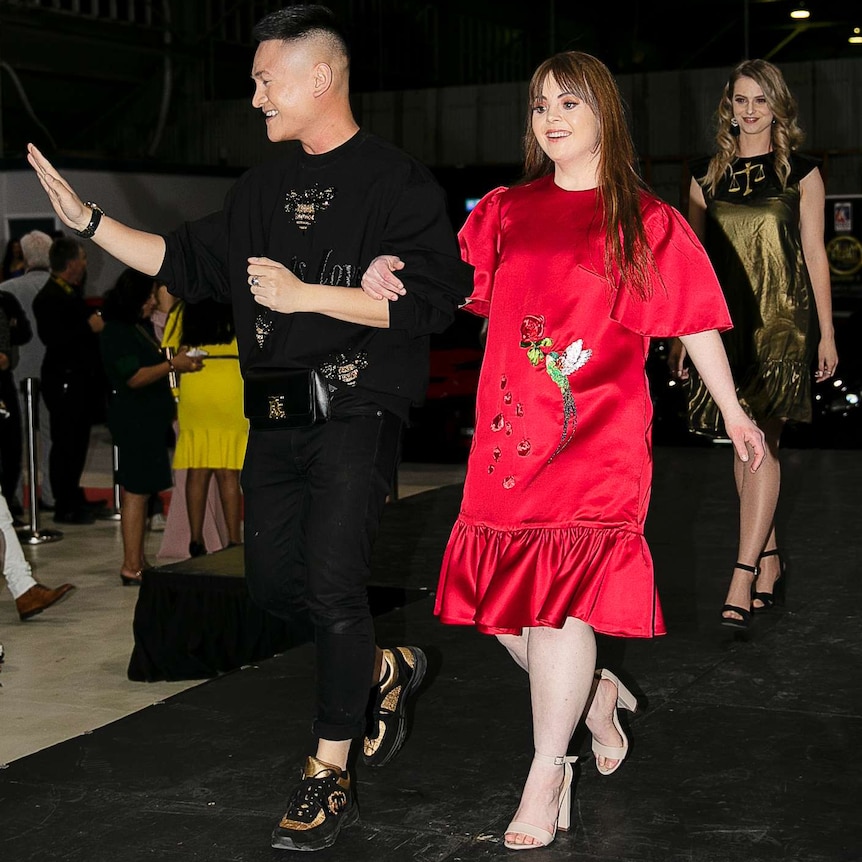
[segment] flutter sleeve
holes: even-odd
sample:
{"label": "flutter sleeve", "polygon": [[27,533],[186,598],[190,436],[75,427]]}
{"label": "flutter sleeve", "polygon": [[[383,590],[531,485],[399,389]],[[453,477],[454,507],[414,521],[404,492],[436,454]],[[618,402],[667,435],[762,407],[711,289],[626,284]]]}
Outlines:
{"label": "flutter sleeve", "polygon": [[498,187],[484,195],[470,213],[458,236],[463,259],[474,267],[474,282],[473,291],[468,298],[464,309],[482,317],[488,318],[495,274],[500,252],[501,228],[501,196],[506,191],[506,187]]}
{"label": "flutter sleeve", "polygon": [[692,334],[713,329],[723,331],[733,327],[723,292],[707,254],[694,232],[676,209],[659,201],[653,201],[645,206],[644,223],[648,242],[652,250],[658,274],[653,279],[651,297],[642,300],[632,295],[622,284],[617,291],[610,317],[628,329],[648,337],[663,338]]}

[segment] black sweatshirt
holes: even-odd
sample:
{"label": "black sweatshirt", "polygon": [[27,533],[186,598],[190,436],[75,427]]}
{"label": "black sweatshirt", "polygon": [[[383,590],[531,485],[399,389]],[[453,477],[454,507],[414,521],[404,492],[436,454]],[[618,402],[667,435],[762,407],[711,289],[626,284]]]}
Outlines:
{"label": "black sweatshirt", "polygon": [[[459,306],[472,291],[472,268],[461,260],[456,236],[446,211],[444,193],[428,169],[401,150],[373,135],[360,131],[343,145],[322,155],[307,155],[297,141],[284,144],[285,156],[247,171],[229,191],[222,211],[184,225],[166,237],[167,252],[159,275],[172,293],[192,303],[209,296],[233,303],[242,372],[255,367],[316,367],[336,387],[348,387],[405,417],[410,403],[420,404],[427,388],[429,335],[449,327]],[[363,273],[373,258],[383,253],[398,255],[406,264],[397,274],[408,293],[389,305],[390,327],[385,329],[344,322],[316,313],[280,314],[257,304],[249,289],[247,257],[268,257],[285,265],[304,282],[358,288]]]}

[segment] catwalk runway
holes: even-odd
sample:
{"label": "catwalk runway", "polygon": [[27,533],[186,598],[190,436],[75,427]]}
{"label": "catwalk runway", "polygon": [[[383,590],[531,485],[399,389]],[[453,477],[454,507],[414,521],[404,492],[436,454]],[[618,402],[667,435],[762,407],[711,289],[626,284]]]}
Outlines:
{"label": "catwalk runway", "polygon": [[[735,553],[736,507],[727,448],[657,448],[654,493],[647,530],[670,634],[652,641],[630,640],[618,645],[624,675],[644,704],[629,722],[631,756],[613,776],[600,777],[589,754],[589,738],[576,739],[571,750],[580,752],[571,829],[541,853],[541,859],[613,862],[849,862],[862,859],[862,827],[858,813],[862,727],[859,606],[862,601],[860,507],[862,453],[858,450],[788,450],[783,453],[784,488],[778,532],[789,571],[787,606],[758,617],[749,634],[743,636],[717,623]],[[190,689],[99,729],[14,761],[0,772],[0,859],[11,862],[30,860],[251,862],[290,856],[269,847],[269,838],[310,746],[312,649],[303,644]],[[397,759],[383,769],[355,769],[361,820],[318,858],[371,862],[468,862],[508,858],[501,834],[514,812],[531,757],[530,712],[525,678],[491,637],[437,623],[432,613],[437,568],[461,493],[454,484],[394,502],[388,509],[375,555],[374,586],[390,596],[403,590],[404,606],[385,605],[377,621],[380,644],[415,643],[427,650],[431,667],[419,695],[408,741]]]}

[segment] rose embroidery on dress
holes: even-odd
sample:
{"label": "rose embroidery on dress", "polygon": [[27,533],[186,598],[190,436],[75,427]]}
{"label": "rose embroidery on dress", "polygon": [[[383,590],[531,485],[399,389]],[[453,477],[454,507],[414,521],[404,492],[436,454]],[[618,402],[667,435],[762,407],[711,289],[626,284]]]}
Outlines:
{"label": "rose embroidery on dress", "polygon": [[527,355],[532,365],[537,366],[544,358],[543,347],[550,347],[554,344],[550,338],[544,337],[544,316],[528,315],[523,318],[521,325],[521,338],[520,347],[528,349]]}
{"label": "rose embroidery on dress", "polygon": [[547,374],[560,390],[563,404],[563,423],[560,442],[548,460],[548,464],[568,445],[575,433],[577,422],[577,411],[568,378],[586,364],[592,355],[592,349],[583,349],[583,339],[577,339],[561,353],[549,349],[553,347],[553,340],[544,334],[544,317],[539,315],[528,315],[523,318],[521,325],[521,347],[527,349],[527,356],[531,364],[536,367],[543,363]]}

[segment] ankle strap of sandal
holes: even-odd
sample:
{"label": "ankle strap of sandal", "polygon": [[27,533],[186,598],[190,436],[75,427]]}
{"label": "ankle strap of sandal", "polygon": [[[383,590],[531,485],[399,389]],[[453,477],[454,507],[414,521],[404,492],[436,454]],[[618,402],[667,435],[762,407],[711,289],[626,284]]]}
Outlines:
{"label": "ankle strap of sandal", "polygon": [[747,571],[757,576],[759,573],[759,568],[756,566],[752,566],[736,561],[734,568],[741,569]]}
{"label": "ankle strap of sandal", "polygon": [[555,756],[545,755],[538,752],[534,752],[534,759],[554,765],[558,766],[562,766],[567,763],[574,763],[578,760],[578,756],[569,756],[565,755],[559,756]]}
{"label": "ankle strap of sandal", "polygon": [[774,548],[774,549],[762,552],[760,555],[760,558],[771,556],[778,556],[779,552],[778,548]]}

